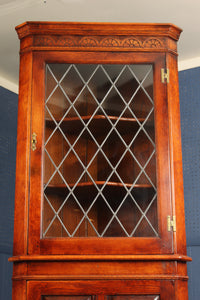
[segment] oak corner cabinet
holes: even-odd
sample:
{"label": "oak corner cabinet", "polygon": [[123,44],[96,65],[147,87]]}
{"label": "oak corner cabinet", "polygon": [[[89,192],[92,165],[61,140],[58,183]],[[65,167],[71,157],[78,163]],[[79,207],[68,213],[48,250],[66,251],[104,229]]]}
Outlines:
{"label": "oak corner cabinet", "polygon": [[187,287],[187,264],[185,229],[180,128],[177,58],[177,43],[181,30],[176,26],[168,24],[75,23],[61,22],[27,22],[16,27],[20,41],[20,66],[16,182],[14,238],[13,269],[13,300],[176,300],[188,300]]}

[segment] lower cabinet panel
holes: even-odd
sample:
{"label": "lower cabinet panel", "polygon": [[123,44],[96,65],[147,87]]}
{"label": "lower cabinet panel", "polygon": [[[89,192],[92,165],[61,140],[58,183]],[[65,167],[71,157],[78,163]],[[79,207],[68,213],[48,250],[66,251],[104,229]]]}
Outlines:
{"label": "lower cabinet panel", "polygon": [[[91,281],[37,281],[39,282],[33,281],[28,282],[27,287],[27,299],[30,300],[170,300],[180,299],[175,297],[175,285],[173,280],[169,281],[149,280],[109,280],[105,281],[103,280],[99,281],[93,280]],[[187,300],[183,295],[182,300]]]}

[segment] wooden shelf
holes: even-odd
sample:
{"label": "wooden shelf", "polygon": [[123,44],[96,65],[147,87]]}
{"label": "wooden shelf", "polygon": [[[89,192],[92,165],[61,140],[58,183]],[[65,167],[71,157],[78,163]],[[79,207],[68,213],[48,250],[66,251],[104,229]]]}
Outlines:
{"label": "wooden shelf", "polygon": [[[95,115],[90,122],[88,126],[92,133],[96,135],[103,134],[105,134],[105,131],[109,131],[111,129],[111,125],[108,119],[109,119],[114,125],[118,118],[117,116],[109,116],[107,117],[103,115]],[[69,134],[76,134],[82,130],[83,128],[83,124],[79,118],[80,117],[73,117],[69,118],[64,118],[60,125],[63,131],[67,132]],[[139,126],[138,121],[134,118],[127,118],[121,117],[116,126],[117,130],[122,134],[130,133],[131,132],[136,130]],[[53,120],[46,119],[46,126],[50,128],[54,128],[55,124]],[[87,115],[89,116],[82,116],[82,120],[86,125],[87,123],[91,117],[91,115]],[[150,119],[147,123],[151,128],[153,126],[153,122]],[[143,123],[145,120],[145,118],[138,118],[139,123]],[[56,122],[59,123],[60,119],[56,119]]]}
{"label": "wooden shelf", "polygon": [[[77,185],[75,189],[74,189],[76,194],[88,195],[88,193],[93,194],[97,192],[96,188],[93,183],[94,182],[82,182]],[[62,194],[68,192],[68,189],[65,184],[57,184],[55,185],[48,185],[45,190],[45,193],[56,194]],[[125,192],[125,189],[123,184],[119,182],[107,182],[105,188],[104,186],[104,190],[107,189],[114,195],[116,193],[121,193]],[[137,191],[144,189],[152,190],[153,188],[151,185],[147,184],[136,184],[133,188],[132,190]],[[96,185],[100,187],[104,185],[106,183],[103,181],[95,181]],[[125,183],[125,185],[128,189],[132,187],[132,184],[128,183]],[[75,185],[69,183],[69,187],[71,188]]]}

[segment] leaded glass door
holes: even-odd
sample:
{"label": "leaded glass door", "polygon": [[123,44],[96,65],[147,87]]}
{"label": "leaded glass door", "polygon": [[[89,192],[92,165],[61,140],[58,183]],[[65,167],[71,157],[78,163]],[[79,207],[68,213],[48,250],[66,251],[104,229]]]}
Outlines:
{"label": "leaded glass door", "polygon": [[[162,113],[159,108],[167,107],[164,85],[156,80],[160,75],[160,69],[164,64],[165,55],[140,62],[132,62],[128,59],[127,63],[110,63],[106,62],[86,64],[66,61],[46,62],[45,67],[42,58],[37,60],[36,68],[40,69],[41,75],[45,80],[45,88],[41,93],[44,97],[43,108],[38,101],[38,87],[35,91],[32,111],[36,110],[43,118],[41,136],[42,146],[41,178],[42,176],[41,215],[33,217],[38,219],[38,232],[40,236],[40,251],[54,251],[50,245],[55,245],[57,254],[61,251],[72,253],[78,253],[82,242],[83,253],[95,253],[93,246],[93,241],[98,243],[98,251],[107,253],[105,243],[111,253],[120,253],[120,248],[126,249],[127,253],[132,253],[130,244],[135,247],[135,253],[140,252],[143,242],[150,252],[164,252],[168,253],[172,251],[172,235],[166,231],[167,225],[161,216],[166,214],[166,209],[170,214],[170,191],[166,189],[166,183],[169,178],[169,174],[162,176],[162,167],[168,172],[169,164],[169,157],[165,155],[168,150],[168,131],[167,120],[162,117]],[[39,127],[37,122],[38,118],[33,115],[33,127]],[[59,246],[59,242],[67,244],[65,248]],[[170,243],[164,243],[163,239],[168,239]],[[33,150],[30,156],[34,157],[35,153]],[[163,180],[164,184],[161,190],[160,185]],[[160,250],[164,246],[166,250]]]}
{"label": "leaded glass door", "polygon": [[153,81],[153,65],[114,65],[106,64],[102,65],[60,64],[46,64],[45,140],[44,181],[43,224],[42,237],[134,237],[158,237],[156,174],[154,116]]}

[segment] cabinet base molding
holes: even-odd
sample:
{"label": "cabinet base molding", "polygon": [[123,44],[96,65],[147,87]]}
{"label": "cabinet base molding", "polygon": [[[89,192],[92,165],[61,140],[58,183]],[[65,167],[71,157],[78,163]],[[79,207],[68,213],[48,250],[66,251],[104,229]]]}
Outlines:
{"label": "cabinet base molding", "polygon": [[9,259],[10,262],[35,261],[89,261],[120,261],[173,261],[191,261],[193,260],[189,257],[185,255],[173,254],[175,255],[30,255],[14,256],[10,258]]}
{"label": "cabinet base molding", "polygon": [[46,280],[55,281],[65,280],[63,281],[76,280],[119,280],[117,281],[124,280],[184,280],[188,281],[188,276],[179,276],[159,275],[154,275],[150,276],[146,275],[128,276],[118,276],[114,275],[110,276],[106,275],[98,276],[89,276],[85,275],[73,276],[65,276],[51,275],[53,276],[47,275],[34,275],[32,276],[13,276],[12,280],[17,280],[38,281],[42,281]]}

